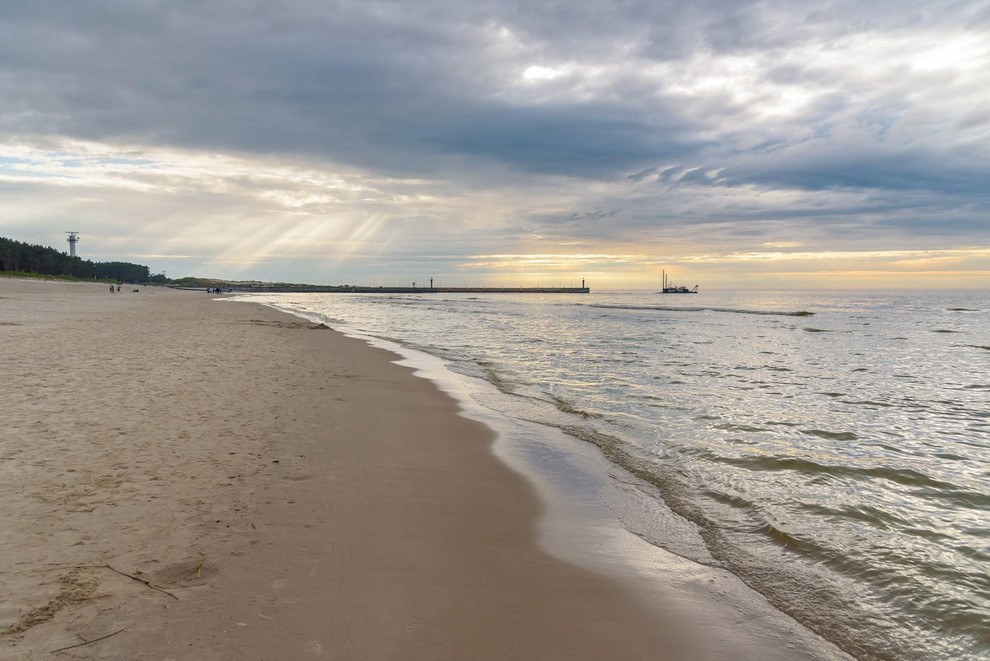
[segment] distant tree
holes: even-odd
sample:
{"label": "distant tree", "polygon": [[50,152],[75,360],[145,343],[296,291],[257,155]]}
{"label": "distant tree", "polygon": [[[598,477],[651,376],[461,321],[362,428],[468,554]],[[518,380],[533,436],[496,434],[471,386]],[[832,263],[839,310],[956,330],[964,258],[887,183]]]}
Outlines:
{"label": "distant tree", "polygon": [[20,272],[54,276],[66,276],[84,279],[107,279],[132,283],[142,283],[150,280],[150,270],[147,266],[125,262],[94,262],[70,256],[53,248],[30,244],[0,237],[0,272]]}
{"label": "distant tree", "polygon": [[140,283],[147,282],[150,277],[150,271],[148,267],[141,265],[124,262],[99,262],[95,264],[96,266],[96,277],[100,279],[108,279],[133,283]]}

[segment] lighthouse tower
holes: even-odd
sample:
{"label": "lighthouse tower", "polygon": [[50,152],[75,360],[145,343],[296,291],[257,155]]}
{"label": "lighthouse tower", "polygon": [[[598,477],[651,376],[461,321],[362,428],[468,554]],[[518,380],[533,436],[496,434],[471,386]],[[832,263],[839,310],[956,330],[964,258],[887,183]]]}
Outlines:
{"label": "lighthouse tower", "polygon": [[79,239],[77,231],[70,231],[65,233],[69,235],[67,239],[70,247],[70,257],[76,257],[76,244]]}

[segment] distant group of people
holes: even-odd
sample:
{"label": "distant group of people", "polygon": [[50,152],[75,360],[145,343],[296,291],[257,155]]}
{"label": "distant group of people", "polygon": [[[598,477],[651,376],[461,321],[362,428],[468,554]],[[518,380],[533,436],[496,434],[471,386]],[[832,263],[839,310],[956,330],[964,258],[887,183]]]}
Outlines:
{"label": "distant group of people", "polygon": [[[122,288],[123,281],[118,281],[116,285],[111,284],[109,287],[110,293],[117,293],[121,292]],[[138,292],[141,290],[136,287],[132,289],[132,292]]]}
{"label": "distant group of people", "polygon": [[[215,294],[220,294],[224,293],[223,287],[216,287],[214,288],[208,288],[206,293]],[[227,291],[229,293],[233,291],[231,288],[228,288]]]}

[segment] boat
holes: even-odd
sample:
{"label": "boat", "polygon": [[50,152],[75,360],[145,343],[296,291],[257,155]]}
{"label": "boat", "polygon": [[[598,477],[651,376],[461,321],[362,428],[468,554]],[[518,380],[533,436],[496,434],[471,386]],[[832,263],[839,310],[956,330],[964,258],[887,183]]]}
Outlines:
{"label": "boat", "polygon": [[682,285],[675,285],[669,281],[665,271],[663,271],[663,281],[662,290],[658,293],[667,294],[696,294],[699,290],[699,285],[695,285],[692,289]]}

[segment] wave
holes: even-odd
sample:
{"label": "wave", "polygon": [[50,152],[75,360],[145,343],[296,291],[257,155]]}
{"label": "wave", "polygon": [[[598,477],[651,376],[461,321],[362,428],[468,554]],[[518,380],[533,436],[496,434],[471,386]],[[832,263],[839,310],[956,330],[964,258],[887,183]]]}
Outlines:
{"label": "wave", "polygon": [[[563,432],[597,446],[607,460],[655,488],[664,504],[678,516],[694,525],[709,554],[708,559],[671,546],[670,540],[640,535],[644,540],[700,563],[727,569],[755,590],[763,594],[771,604],[856,657],[865,658],[898,658],[917,657],[917,650],[910,650],[910,642],[896,639],[892,632],[898,623],[884,620],[874,623],[874,629],[863,629],[860,619],[861,604],[834,583],[822,567],[846,561],[845,556],[816,543],[811,537],[787,530],[761,514],[751,501],[740,495],[702,488],[704,496],[738,510],[749,523],[734,531],[725,527],[711,517],[702,501],[692,494],[693,490],[681,469],[642,455],[637,447],[623,439],[585,426],[560,425]],[[754,535],[769,541],[772,546],[754,553],[748,542]],[[877,639],[881,639],[893,656],[879,656]],[[804,563],[785,562],[784,557],[794,554],[806,558]],[[856,566],[849,569],[848,575],[858,577],[865,568]]]}
{"label": "wave", "polygon": [[[990,506],[990,495],[970,490],[960,486],[931,477],[914,469],[879,466],[860,466],[828,464],[808,459],[786,456],[734,457],[722,456],[710,451],[703,451],[708,460],[759,472],[792,471],[807,475],[831,478],[847,478],[867,483],[877,480],[883,480],[914,489],[913,494],[971,509],[982,509]],[[817,430],[801,430],[806,433],[813,433]]]}
{"label": "wave", "polygon": [[578,415],[586,419],[596,417],[601,417],[600,415],[576,408],[574,404],[563,398],[553,394],[549,394],[556,408],[562,412],[572,414]]}
{"label": "wave", "polygon": [[627,310],[641,310],[671,312],[698,312],[705,311],[740,314],[775,316],[802,317],[813,316],[815,312],[805,311],[793,311],[759,310],[739,308],[729,308],[706,306],[690,307],[621,305],[613,304],[578,304],[593,308]]}

